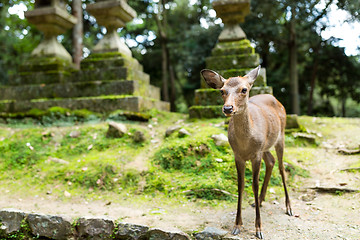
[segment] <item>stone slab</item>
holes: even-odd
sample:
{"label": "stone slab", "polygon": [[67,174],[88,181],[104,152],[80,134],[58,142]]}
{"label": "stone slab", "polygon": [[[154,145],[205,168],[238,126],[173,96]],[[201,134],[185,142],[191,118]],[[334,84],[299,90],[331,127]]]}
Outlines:
{"label": "stone slab", "polygon": [[76,228],[78,232],[79,238],[80,239],[91,239],[95,240],[110,239],[108,240],[113,239],[112,236],[114,228],[115,228],[114,223],[111,219],[98,218],[90,217],[83,217],[78,220],[76,224]]}
{"label": "stone slab", "polygon": [[220,70],[237,69],[240,67],[243,68],[254,68],[258,66],[260,62],[258,54],[241,54],[243,55],[239,55],[217,56],[213,56],[206,58],[206,65],[208,69],[216,70]]}
{"label": "stone slab", "polygon": [[147,74],[143,72],[138,70],[134,70],[130,68],[118,67],[110,67],[103,69],[99,68],[91,69],[85,69],[78,72],[74,74],[73,79],[73,81],[85,81],[112,80],[135,80],[140,82],[138,83],[146,84],[150,84],[150,76]]}
{"label": "stone slab", "polygon": [[106,96],[96,97],[78,98],[37,100],[27,101],[0,101],[0,112],[25,112],[35,108],[41,110],[45,110],[52,107],[57,106],[74,110],[77,109],[87,109],[94,112],[105,113],[111,112],[117,110],[122,110],[136,112],[140,112],[152,109],[154,108],[163,111],[170,111],[170,103],[149,98],[136,96],[127,96],[121,95],[119,96]]}
{"label": "stone slab", "polygon": [[28,214],[27,221],[29,225],[33,235],[40,237],[44,237],[52,239],[58,239],[65,240],[69,238],[73,234],[71,225],[71,221],[69,218],[58,216],[49,215],[35,214]]}
{"label": "stone slab", "polygon": [[69,98],[84,97],[108,95],[130,95],[148,97],[160,100],[160,89],[154,86],[139,85],[139,81],[127,80],[117,80],[115,81],[101,81],[79,82],[58,83],[52,84],[40,84],[0,87],[0,100],[25,100],[45,98]]}
{"label": "stone slab", "polygon": [[193,106],[189,108],[189,117],[192,118],[200,118],[198,119],[205,118],[225,118],[225,116],[222,112],[222,109],[223,105],[214,105],[212,106]]}
{"label": "stone slab", "polygon": [[26,214],[23,212],[19,210],[15,209],[2,209],[0,212],[0,221],[1,225],[0,230],[0,236],[9,234],[17,232],[21,230],[21,226],[22,222],[25,218]]}

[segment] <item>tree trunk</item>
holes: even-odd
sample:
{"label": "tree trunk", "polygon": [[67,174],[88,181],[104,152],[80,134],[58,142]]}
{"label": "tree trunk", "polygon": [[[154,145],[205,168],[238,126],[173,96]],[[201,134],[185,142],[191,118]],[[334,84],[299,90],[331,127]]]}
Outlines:
{"label": "tree trunk", "polygon": [[292,112],[295,114],[300,115],[300,104],[299,89],[298,85],[297,58],[297,49],[296,28],[296,23],[295,21],[296,11],[294,7],[291,8],[290,30],[289,55],[290,53],[289,59],[290,57],[290,84],[291,88],[292,108]]}
{"label": "tree trunk", "polygon": [[169,67],[168,69],[169,63],[167,41],[167,35],[166,31],[167,21],[165,3],[166,5],[166,0],[160,0],[160,1],[157,6],[158,6],[158,13],[154,15],[158,29],[158,36],[160,40],[161,47],[162,53],[162,92],[163,100],[165,101],[169,101],[169,89],[168,85],[169,71],[168,73]]}
{"label": "tree trunk", "polygon": [[170,57],[169,60],[169,67],[170,85],[170,107],[172,112],[175,112],[176,110],[176,103],[175,105],[176,97],[175,78],[175,73],[172,63],[171,65]]}
{"label": "tree trunk", "polygon": [[313,99],[314,91],[316,80],[318,68],[318,57],[317,57],[319,50],[319,48],[316,48],[314,52],[315,60],[313,66],[312,73],[310,81],[310,86],[309,99],[308,104],[307,115],[311,116],[313,112]]}
{"label": "tree trunk", "polygon": [[346,97],[343,97],[341,102],[342,104],[342,117],[346,117]]}
{"label": "tree trunk", "polygon": [[166,49],[166,44],[165,39],[161,39],[162,58],[162,90],[163,100],[165,101],[169,101],[168,81],[168,61]]}
{"label": "tree trunk", "polygon": [[77,19],[77,23],[74,25],[72,34],[73,56],[73,61],[77,69],[80,69],[80,64],[83,52],[82,50],[83,46],[83,16],[82,1],[80,0],[73,0],[72,3],[72,13]]}

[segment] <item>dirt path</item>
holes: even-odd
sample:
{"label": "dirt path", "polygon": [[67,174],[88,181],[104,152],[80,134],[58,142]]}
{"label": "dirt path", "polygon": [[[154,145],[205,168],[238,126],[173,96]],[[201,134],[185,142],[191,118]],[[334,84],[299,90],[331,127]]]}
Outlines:
{"label": "dirt path", "polygon": [[[294,216],[290,217],[285,214],[284,198],[268,191],[267,198],[261,209],[264,239],[348,239],[356,240],[360,239],[360,193],[342,193],[336,194],[318,193],[308,188],[316,186],[342,186],[350,188],[360,189],[360,172],[354,172],[338,171],[360,161],[360,155],[347,156],[338,154],[336,150],[337,145],[342,146],[350,141],[360,143],[360,124],[348,131],[334,128],[333,137],[325,139],[318,148],[314,149],[314,159],[307,161],[293,160],[310,172],[310,178],[300,179],[299,187],[290,188],[290,194]],[[200,207],[194,203],[178,203],[173,206],[163,206],[160,202],[148,201],[145,205],[131,200],[111,203],[107,201],[87,201],[83,199],[75,199],[60,201],[51,195],[22,197],[6,194],[6,186],[1,186],[2,193],[0,199],[0,208],[6,208],[10,207],[20,209],[29,212],[38,212],[48,214],[63,214],[75,217],[92,215],[105,217],[132,223],[143,224],[154,227],[158,227],[170,230],[179,229],[187,232],[202,231],[206,226],[210,226],[230,231],[234,222],[236,207],[236,203],[214,207]],[[255,239],[254,234],[255,211],[248,203],[244,202],[243,218],[244,226],[242,232],[237,239]]]}

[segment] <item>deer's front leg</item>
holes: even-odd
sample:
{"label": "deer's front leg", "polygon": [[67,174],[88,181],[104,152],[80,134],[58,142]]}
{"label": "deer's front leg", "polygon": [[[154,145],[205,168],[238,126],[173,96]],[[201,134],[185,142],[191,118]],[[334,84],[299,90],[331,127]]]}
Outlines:
{"label": "deer's front leg", "polygon": [[261,228],[260,206],[259,196],[259,175],[261,163],[261,155],[259,154],[255,160],[252,160],[252,164],[253,180],[252,186],[255,200],[256,218],[255,223],[256,233],[256,237],[260,238],[258,239],[262,239],[264,238],[263,235]]}
{"label": "deer's front leg", "polygon": [[232,230],[232,234],[235,235],[239,234],[240,232],[240,227],[243,225],[242,220],[241,209],[242,197],[244,188],[245,174],[245,161],[238,159],[240,158],[235,157],[235,161],[237,170],[238,186],[238,200],[237,211],[234,229]]}

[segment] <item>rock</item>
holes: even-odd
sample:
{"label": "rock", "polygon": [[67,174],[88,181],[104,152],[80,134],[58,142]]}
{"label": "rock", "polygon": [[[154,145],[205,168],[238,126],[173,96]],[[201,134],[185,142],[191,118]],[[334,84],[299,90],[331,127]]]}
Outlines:
{"label": "rock", "polygon": [[142,131],[138,130],[137,130],[133,133],[132,137],[134,141],[134,142],[139,143],[145,142],[146,140],[145,135]]}
{"label": "rock", "polygon": [[112,122],[110,122],[108,123],[109,127],[106,136],[109,137],[115,138],[119,138],[123,137],[126,132],[127,134],[127,129],[125,125],[120,123]]}
{"label": "rock", "polygon": [[170,127],[166,130],[165,135],[165,137],[168,137],[173,133],[181,128],[181,126],[177,125],[175,126]]}
{"label": "rock", "polygon": [[180,232],[172,232],[171,235],[171,240],[190,240],[190,238],[186,233]]}
{"label": "rock", "polygon": [[127,239],[138,239],[143,238],[149,229],[149,227],[141,225],[132,224],[126,223],[119,223],[116,228],[115,235],[116,239]]}
{"label": "rock", "polygon": [[215,141],[215,145],[218,146],[227,146],[229,144],[228,139],[228,137],[224,134],[223,133],[216,135],[212,135],[211,138]]}
{"label": "rock", "polygon": [[304,133],[294,132],[296,133],[291,134],[296,138],[297,138],[305,140],[309,143],[312,144],[316,144],[316,136],[312,134]]}
{"label": "rock", "polygon": [[227,231],[226,231],[212,227],[206,227],[204,231],[200,232],[195,234],[195,239],[200,240],[208,240],[206,239],[218,240],[223,239],[221,238],[227,234]]}
{"label": "rock", "polygon": [[24,219],[25,217],[25,213],[20,211],[21,210],[13,209],[2,209],[0,212],[0,236],[5,234],[5,235],[20,231],[21,227],[21,223]]}
{"label": "rock", "polygon": [[79,137],[81,133],[78,131],[74,131],[70,132],[69,136],[72,138],[78,138]]}
{"label": "rock", "polygon": [[52,162],[62,164],[67,164],[65,165],[69,164],[69,162],[65,160],[54,157],[49,157],[48,160],[48,162]]}
{"label": "rock", "polygon": [[87,217],[83,217],[78,220],[76,228],[78,232],[79,238],[80,239],[90,239],[97,240],[108,239],[112,239],[112,234],[114,229],[114,225],[113,221],[109,219],[97,218]]}
{"label": "rock", "polygon": [[286,119],[286,129],[296,129],[300,128],[300,125],[298,121],[298,115],[294,114],[287,114]]}
{"label": "rock", "polygon": [[164,231],[160,229],[151,229],[148,233],[147,235],[147,239],[152,240],[168,240],[172,239],[170,233]]}
{"label": "rock", "polygon": [[191,136],[191,135],[186,129],[182,128],[181,128],[178,133],[179,135],[179,137]]}
{"label": "rock", "polygon": [[29,214],[27,220],[29,224],[32,234],[38,237],[44,237],[52,239],[69,239],[72,233],[71,221],[60,216],[45,215],[39,214]]}

